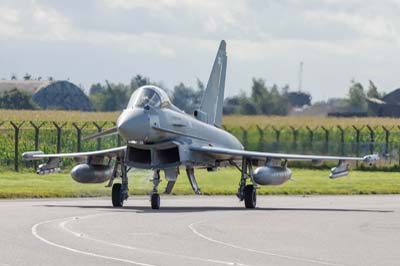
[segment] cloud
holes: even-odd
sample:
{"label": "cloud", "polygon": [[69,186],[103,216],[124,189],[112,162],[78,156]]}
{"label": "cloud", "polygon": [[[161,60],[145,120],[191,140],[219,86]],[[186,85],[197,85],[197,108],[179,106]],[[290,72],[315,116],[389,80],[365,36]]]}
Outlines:
{"label": "cloud", "polygon": [[317,10],[319,11],[310,11],[304,12],[304,17],[311,23],[315,23],[336,24],[342,24],[353,30],[357,34],[364,38],[382,40],[383,38],[392,41],[399,41],[398,23],[392,19],[378,14],[370,15],[355,14],[351,14],[344,12],[331,12],[323,11]]}
{"label": "cloud", "polygon": [[48,41],[52,42],[63,41],[82,43],[88,43],[94,45],[115,47],[119,47],[130,53],[139,53],[144,52],[153,53],[157,53],[164,56],[173,56],[175,52],[163,44],[163,36],[159,34],[153,33],[132,34],[121,32],[112,32],[93,30],[75,27],[71,20],[55,9],[36,4],[28,7],[23,11],[19,11],[15,9],[3,8],[0,9],[0,39],[5,39],[39,41]]}
{"label": "cloud", "polygon": [[[398,49],[400,41],[400,2],[393,0],[374,1],[370,0],[256,0],[252,1],[230,0],[207,1],[201,0],[107,0],[63,1],[59,0],[25,1],[3,0],[0,10],[0,48],[4,48],[9,42],[26,44],[26,50],[33,51],[43,43],[49,46],[59,46],[68,49],[70,43],[78,57],[86,58],[88,47],[107,53],[129,58],[133,55],[145,69],[149,69],[149,75],[165,76],[165,69],[154,67],[163,64],[164,68],[168,66],[167,61],[173,62],[174,68],[167,71],[173,75],[186,71],[200,71],[197,65],[180,68],[183,64],[192,64],[193,60],[203,62],[206,58],[213,57],[219,40],[226,39],[228,43],[228,53],[230,65],[235,72],[228,81],[238,90],[248,85],[253,75],[266,76],[273,80],[295,84],[297,78],[296,69],[300,60],[305,62],[305,73],[310,70],[316,73],[310,81],[305,78],[305,86],[315,87],[318,94],[321,84],[332,90],[332,94],[344,92],[337,89],[354,76],[367,77],[371,74],[384,77],[392,84],[398,82],[392,73],[396,62],[400,61]],[[9,73],[15,71],[4,66],[0,68]],[[147,62],[148,57],[152,57],[152,63]],[[170,78],[167,83],[179,77]],[[0,52],[6,54],[7,49]]]}
{"label": "cloud", "polygon": [[133,1],[127,0],[103,0],[104,5],[108,8],[130,11],[144,10],[148,11],[152,19],[162,20],[167,19],[172,25],[177,19],[181,23],[185,23],[189,22],[190,25],[200,25],[200,27],[191,28],[192,31],[199,33],[203,32],[207,33],[219,31],[225,31],[232,26],[237,26],[238,19],[246,13],[247,7],[246,1],[240,0],[224,0],[214,1],[192,0],[181,1],[173,0],[156,0],[152,1],[140,0]]}
{"label": "cloud", "polygon": [[19,19],[19,13],[16,9],[5,7],[0,7],[0,34],[6,37],[18,36],[22,30],[22,26],[18,25]]}

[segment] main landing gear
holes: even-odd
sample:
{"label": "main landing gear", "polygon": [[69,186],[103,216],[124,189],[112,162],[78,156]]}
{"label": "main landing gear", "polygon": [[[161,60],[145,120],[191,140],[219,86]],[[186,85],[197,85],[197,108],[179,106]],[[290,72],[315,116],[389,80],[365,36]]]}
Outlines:
{"label": "main landing gear", "polygon": [[[106,186],[110,187],[112,184],[112,201],[113,207],[122,207],[125,200],[127,200],[129,196],[128,189],[128,179],[127,174],[128,170],[123,161],[119,158],[117,158],[116,164],[115,164],[113,172],[108,185]],[[117,177],[118,173],[118,167],[120,171],[120,175],[122,182],[113,184],[114,179]]]}
{"label": "main landing gear", "polygon": [[[256,191],[257,187],[255,182],[254,181],[253,176],[253,172],[251,160],[247,159],[248,158],[243,158],[242,163],[242,168],[239,168],[239,167],[235,165],[241,172],[241,177],[238,190],[237,197],[241,200],[239,201],[244,201],[245,205],[246,208],[250,209],[254,209],[256,206]],[[252,183],[253,184],[246,184],[247,179],[251,179]]]}
{"label": "main landing gear", "polygon": [[[154,173],[152,181],[153,183],[153,189],[150,195],[151,208],[154,209],[159,209],[160,207],[160,196],[158,192],[158,188],[160,181],[160,170],[155,170]],[[201,193],[200,189],[197,183],[194,173],[194,169],[190,167],[186,168],[187,175],[190,182],[192,188],[196,195],[200,195]],[[170,193],[172,188],[172,187],[168,188],[169,185],[167,185],[166,193]],[[171,184],[171,181],[169,181],[169,184]]]}

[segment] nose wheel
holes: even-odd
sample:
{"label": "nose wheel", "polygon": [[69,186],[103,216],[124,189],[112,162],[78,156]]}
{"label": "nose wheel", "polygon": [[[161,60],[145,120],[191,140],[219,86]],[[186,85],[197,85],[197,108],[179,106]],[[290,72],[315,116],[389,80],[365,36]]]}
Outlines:
{"label": "nose wheel", "polygon": [[154,209],[159,209],[160,207],[160,196],[158,192],[158,188],[160,181],[160,170],[155,170],[154,173],[152,181],[153,183],[153,189],[150,195],[151,208]]}

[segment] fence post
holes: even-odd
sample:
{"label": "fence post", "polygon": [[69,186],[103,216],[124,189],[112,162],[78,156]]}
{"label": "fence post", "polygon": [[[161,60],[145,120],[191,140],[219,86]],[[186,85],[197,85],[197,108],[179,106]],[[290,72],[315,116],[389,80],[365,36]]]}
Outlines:
{"label": "fence post", "polygon": [[[122,143],[121,137],[118,133],[117,135],[117,145],[118,147],[121,146],[121,141]],[[112,122],[113,126],[116,127],[116,122]]]}
{"label": "fence post", "polygon": [[275,135],[275,139],[276,143],[275,144],[276,146],[275,147],[276,151],[279,151],[280,147],[280,136],[282,129],[283,128],[279,128],[279,129],[274,126],[272,126],[273,131],[274,129]]}
{"label": "fence post", "polygon": [[368,129],[370,133],[370,153],[373,154],[374,150],[374,144],[375,134],[374,130],[371,126],[367,125],[366,126]]}
{"label": "fence post", "polygon": [[321,126],[321,128],[325,133],[325,148],[324,146],[325,153],[328,153],[329,151],[329,139],[330,129],[323,126]]}
{"label": "fence post", "polygon": [[382,128],[385,132],[385,149],[384,154],[385,152],[384,156],[391,157],[389,156],[388,155],[389,151],[389,147],[390,131],[395,127],[388,128],[384,126],[382,126]]}
{"label": "fence post", "polygon": [[258,132],[259,137],[258,142],[258,150],[262,151],[264,150],[264,146],[265,140],[264,141],[265,135],[265,130],[267,127],[262,128],[258,125],[256,125]]}
{"label": "fence post", "polygon": [[[102,131],[104,127],[107,123],[108,122],[103,122],[101,125],[96,122],[93,122],[93,123],[97,129],[98,134],[99,133],[102,132]],[[101,137],[97,138],[97,149],[100,150],[101,148]]]}
{"label": "fence post", "polygon": [[347,128],[348,127],[344,128],[343,128],[339,125],[336,127],[339,129],[340,133],[340,155],[343,156],[344,154],[344,149],[345,135],[345,131]]}
{"label": "fence post", "polygon": [[[363,125],[361,128],[357,128],[357,127],[353,125],[354,126],[352,126],[356,133],[356,156],[359,157],[360,151],[360,135],[361,131],[364,127]],[[356,168],[358,168],[359,164],[358,160],[357,162],[356,160]]]}
{"label": "fence post", "polygon": [[82,129],[87,126],[87,122],[85,122],[80,128],[77,123],[73,122],[72,124],[75,129],[76,129],[77,133],[77,152],[80,152],[81,150],[81,141]]}
{"label": "fence post", "polygon": [[[34,138],[35,151],[38,151],[39,149],[39,138],[40,128],[47,122],[41,122],[40,124],[36,124],[32,121],[29,122],[34,129],[35,133]],[[37,162],[35,160],[33,165],[34,167],[34,168],[35,170],[37,166]]]}
{"label": "fence post", "polygon": [[318,129],[318,127],[316,127],[313,129],[312,129],[308,126],[306,126],[306,128],[309,133],[309,137],[310,147],[312,151],[313,149],[314,135],[314,131]]}
{"label": "fence post", "polygon": [[54,121],[52,122],[55,127],[57,131],[57,153],[61,153],[61,138],[62,130],[67,123],[67,122],[62,123],[64,124],[59,125]]}
{"label": "fence post", "polygon": [[14,130],[14,140],[15,148],[14,146],[15,151],[14,156],[14,168],[17,173],[19,170],[19,135],[20,129],[23,125],[26,122],[22,121],[22,122],[18,124],[11,121],[10,120],[10,124],[13,126]]}
{"label": "fence post", "polygon": [[298,134],[299,128],[296,128],[292,126],[288,127],[292,130],[292,138],[293,136],[292,143],[293,149],[297,151],[297,146]]}
{"label": "fence post", "polygon": [[241,131],[242,129],[242,135],[243,145],[246,149],[248,145],[248,137],[247,130],[244,128],[240,126]]}
{"label": "fence post", "polygon": [[40,128],[47,122],[41,122],[40,124],[36,124],[32,121],[29,122],[34,129],[35,133],[34,140],[35,150],[37,151],[39,148],[39,138]]}

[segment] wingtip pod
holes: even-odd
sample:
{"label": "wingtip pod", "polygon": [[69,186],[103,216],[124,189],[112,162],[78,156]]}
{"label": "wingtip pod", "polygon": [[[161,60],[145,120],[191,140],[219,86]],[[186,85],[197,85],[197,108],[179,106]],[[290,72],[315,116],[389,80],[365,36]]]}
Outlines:
{"label": "wingtip pod", "polygon": [[36,158],[34,157],[38,155],[42,155],[45,153],[42,151],[30,151],[28,152],[24,152],[22,155],[23,160],[39,160],[43,158]]}
{"label": "wingtip pod", "polygon": [[380,159],[379,155],[377,154],[369,154],[371,155],[367,155],[363,157],[363,162],[371,164],[374,163]]}

